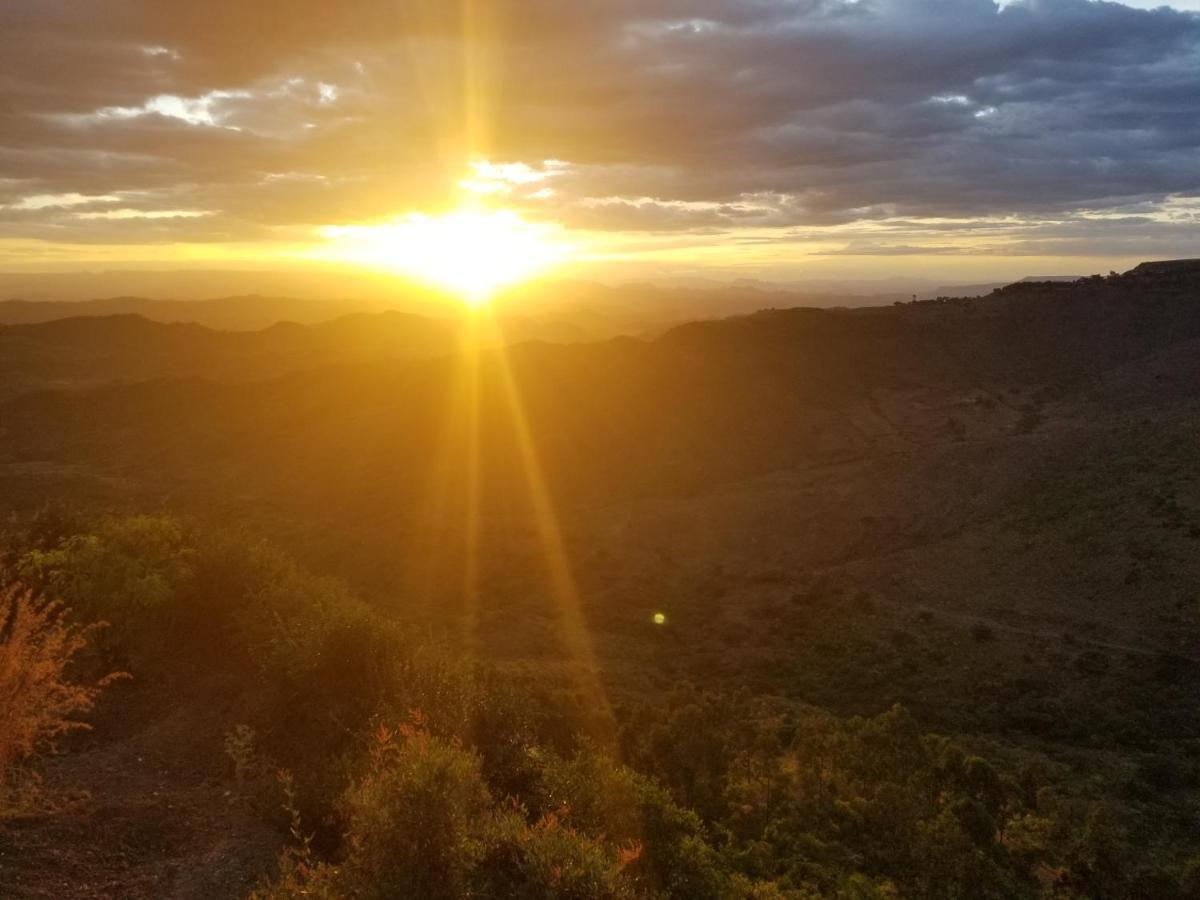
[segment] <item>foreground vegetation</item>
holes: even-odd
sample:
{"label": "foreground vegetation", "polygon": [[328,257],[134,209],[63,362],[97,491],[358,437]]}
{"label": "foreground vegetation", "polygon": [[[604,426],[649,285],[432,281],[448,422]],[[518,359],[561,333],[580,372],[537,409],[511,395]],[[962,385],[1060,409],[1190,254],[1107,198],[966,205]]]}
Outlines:
{"label": "foreground vegetation", "polygon": [[57,742],[66,735],[90,727],[80,716],[91,712],[101,691],[125,673],[113,673],[95,680],[75,681],[68,672],[77,655],[87,647],[90,637],[104,625],[100,621],[85,627],[69,621],[70,612],[57,602],[42,597],[14,582],[0,587],[0,810],[11,805],[33,786],[27,780],[32,773],[25,763],[57,748]]}
{"label": "foreground vegetation", "polygon": [[[450,635],[411,627],[248,535],[219,532],[167,517],[81,518],[59,513],[13,522],[5,535],[3,560],[8,579],[66,602],[80,621],[110,621],[84,656],[74,650],[73,684],[86,685],[113,671],[129,671],[134,681],[111,688],[111,705],[140,683],[169,703],[182,683],[237,694],[236,712],[217,737],[244,800],[291,837],[276,878],[259,889],[259,897],[847,897],[1196,897],[1200,888],[1200,868],[1181,843],[1147,856],[1126,825],[1124,787],[1077,785],[1034,755],[1008,749],[989,758],[948,737],[928,733],[901,707],[870,718],[844,718],[779,697],[707,690],[681,684],[661,693],[614,697],[613,713],[583,707],[577,673],[557,667],[489,662],[468,656]],[[1175,760],[1157,776],[1163,785],[1196,786],[1195,758]],[[10,669],[39,663],[13,661],[18,631],[9,626],[0,637],[0,657]],[[94,688],[78,687],[64,714],[86,710]],[[0,698],[0,717],[12,710],[11,690]]]}

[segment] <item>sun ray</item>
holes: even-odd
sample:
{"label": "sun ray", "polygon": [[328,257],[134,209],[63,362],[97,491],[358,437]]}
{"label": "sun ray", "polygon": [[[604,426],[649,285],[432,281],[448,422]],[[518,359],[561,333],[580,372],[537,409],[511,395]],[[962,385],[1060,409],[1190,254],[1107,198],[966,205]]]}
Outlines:
{"label": "sun ray", "polygon": [[[478,554],[480,439],[480,359],[483,349],[474,315],[468,315],[461,329],[455,351],[447,360],[447,385],[438,439],[433,443],[424,481],[425,491],[414,522],[408,568],[410,573],[408,581],[414,594],[431,603],[446,600],[441,586],[453,580],[462,560]],[[463,574],[462,595],[459,599],[466,605],[468,592],[476,592],[477,563],[473,562]]]}
{"label": "sun ray", "polygon": [[[431,463],[426,496],[417,526],[413,569],[419,572],[420,594],[434,602],[447,596],[438,586],[456,584],[464,649],[474,657],[479,649],[478,615],[484,547],[483,522],[485,452],[504,459],[511,440],[529,506],[559,635],[568,656],[568,673],[589,714],[581,722],[594,740],[613,748],[616,741],[615,718],[601,680],[575,577],[525,406],[508,359],[498,323],[485,306],[497,289],[539,274],[564,255],[564,247],[548,237],[548,229],[524,222],[514,211],[487,209],[477,195],[456,211],[439,216],[412,214],[380,225],[343,227],[328,234],[361,260],[383,265],[456,293],[469,307],[463,317],[442,434]],[[486,75],[481,41],[467,40],[463,56],[463,132],[474,157],[486,158],[488,146],[488,91],[496,88]],[[485,27],[475,0],[462,0],[463,28],[471,36]],[[485,430],[485,403],[495,428]],[[485,446],[485,439],[500,439],[506,446]],[[494,380],[485,396],[484,372]]]}
{"label": "sun ray", "polygon": [[[616,744],[616,724],[612,708],[598,673],[598,666],[587,624],[582,613],[579,590],[523,400],[502,341],[496,340],[495,367],[508,421],[514,437],[550,591],[553,599],[563,642],[573,665],[571,671],[576,687],[594,718],[587,718],[582,723],[594,740],[611,748]],[[500,327],[485,310],[481,317],[494,334]]]}
{"label": "sun ray", "polygon": [[478,635],[476,620],[480,589],[482,450],[481,386],[480,373],[482,347],[480,342],[479,316],[472,314],[466,318],[461,364],[465,373],[466,446],[465,451],[466,476],[464,482],[464,530],[461,592],[463,607],[463,625],[468,647],[473,651],[473,644]]}

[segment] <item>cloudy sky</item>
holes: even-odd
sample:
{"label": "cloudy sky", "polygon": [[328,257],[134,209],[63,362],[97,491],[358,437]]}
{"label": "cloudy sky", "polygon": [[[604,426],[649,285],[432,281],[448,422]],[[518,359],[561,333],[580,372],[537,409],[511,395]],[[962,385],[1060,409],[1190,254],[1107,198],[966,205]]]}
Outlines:
{"label": "cloudy sky", "polygon": [[896,273],[985,278],[1115,269],[1145,259],[1200,253],[1200,0],[1163,6],[1071,0],[582,0],[480,0],[475,6],[441,0],[208,0],[197,4],[156,0],[4,0],[0,5],[0,268],[32,269],[103,263],[242,264],[336,257],[337,234],[419,211],[438,213],[470,200],[512,210],[528,221],[554,227],[591,265],[785,278]]}

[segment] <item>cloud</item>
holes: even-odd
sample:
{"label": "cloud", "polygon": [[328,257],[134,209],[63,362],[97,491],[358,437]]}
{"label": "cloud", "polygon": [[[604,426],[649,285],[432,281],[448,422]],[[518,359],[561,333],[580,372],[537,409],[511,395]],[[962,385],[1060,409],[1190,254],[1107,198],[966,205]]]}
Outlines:
{"label": "cloud", "polygon": [[965,252],[964,247],[953,245],[911,245],[881,244],[870,242],[850,244],[838,250],[828,250],[822,251],[817,255],[876,256],[937,255],[952,254],[957,254]]}
{"label": "cloud", "polygon": [[61,194],[42,194],[27,196],[15,202],[0,208],[5,208],[22,211],[31,210],[52,210],[119,199],[111,195],[89,196],[74,192]]}
{"label": "cloud", "polygon": [[[841,252],[906,253],[923,245],[946,248],[984,222],[1010,220],[991,245],[1075,247],[1096,236],[1083,214],[1140,204],[1155,214],[1200,191],[1200,16],[1168,7],[1146,9],[1089,0],[858,0],[623,0],[578,5],[554,0],[494,0],[469,7],[432,0],[369,0],[335,7],[318,0],[171,4],[148,0],[82,4],[61,0],[10,0],[0,14],[0,163],[3,234],[86,241],[99,225],[124,229],[119,236],[256,239],[273,231],[357,222],[453,204],[465,189],[572,227],[611,231],[736,233],[751,229],[802,229],[817,235],[860,226],[865,234]],[[1105,242],[1179,241],[1178,221],[1124,222]],[[107,199],[139,192],[162,203],[74,211],[65,202],[19,206],[44,197]]]}
{"label": "cloud", "polygon": [[144,210],[126,207],[117,209],[76,213],[76,218],[84,220],[109,219],[115,220],[128,219],[156,219],[197,218],[205,216],[214,215],[216,211],[194,210]]}
{"label": "cloud", "polygon": [[67,121],[83,124],[99,124],[107,120],[133,119],[143,116],[155,115],[177,119],[192,125],[220,127],[225,116],[219,111],[222,101],[235,98],[246,98],[252,95],[245,91],[212,91],[202,96],[191,99],[163,93],[149,99],[143,104],[135,107],[106,107],[87,114],[68,114]]}

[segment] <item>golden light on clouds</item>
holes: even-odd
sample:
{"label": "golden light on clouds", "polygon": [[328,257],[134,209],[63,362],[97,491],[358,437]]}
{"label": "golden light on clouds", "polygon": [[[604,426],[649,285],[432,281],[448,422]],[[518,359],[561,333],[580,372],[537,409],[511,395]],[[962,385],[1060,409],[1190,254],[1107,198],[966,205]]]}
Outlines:
{"label": "golden light on clouds", "polygon": [[[27,270],[114,261],[123,268],[204,262],[290,269],[327,259],[320,226],[366,225],[411,212],[445,210],[462,198],[561,225],[579,245],[596,248],[582,277],[598,280],[748,277],[790,283],[816,279],[913,278],[939,285],[1094,271],[1194,253],[1197,150],[1192,84],[1200,37],[1199,0],[1098,3],[958,3],[949,17],[938,3],[853,3],[854,14],[830,17],[824,4],[714,1],[698,19],[676,0],[592,4],[366,0],[337,7],[298,0],[288,5],[287,27],[276,27],[273,4],[132,3],[129,16],[102,12],[108,4],[11,0],[0,39],[8,66],[0,94],[6,131],[0,186],[0,269]],[[997,46],[1025,47],[1036,32],[1047,52],[996,54]],[[1082,94],[1077,71],[1085,64],[1096,69]]]}
{"label": "golden light on clouds", "polygon": [[525,281],[544,273],[568,257],[570,249],[555,227],[526,222],[517,213],[506,210],[464,209],[440,215],[411,213],[383,223],[328,226],[320,232],[330,243],[323,257],[396,272],[453,293],[474,307],[486,303],[498,289]]}

